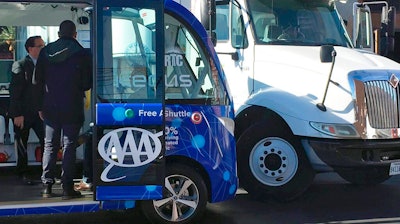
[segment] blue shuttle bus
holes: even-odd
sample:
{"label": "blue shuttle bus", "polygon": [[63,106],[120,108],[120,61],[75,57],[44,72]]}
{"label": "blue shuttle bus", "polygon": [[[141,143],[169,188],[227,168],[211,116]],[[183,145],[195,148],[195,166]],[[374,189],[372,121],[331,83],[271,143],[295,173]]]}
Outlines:
{"label": "blue shuttle bus", "polygon": [[[233,121],[234,113],[232,100],[226,80],[210,39],[201,23],[188,10],[171,0],[162,1],[154,0],[139,1],[133,0],[75,0],[71,1],[59,0],[6,1],[0,0],[0,44],[9,44],[8,52],[0,52],[0,171],[0,216],[79,212],[90,212],[100,210],[137,208],[142,210],[148,219],[155,223],[191,223],[200,218],[208,202],[218,202],[234,198],[238,184]],[[77,26],[77,39],[81,45],[91,51],[93,56],[93,88],[85,94],[85,122],[80,132],[91,140],[93,177],[93,190],[82,192],[84,197],[78,199],[64,200],[56,194],[62,192],[62,185],[53,185],[54,197],[42,198],[40,194],[41,156],[37,137],[32,130],[28,142],[28,166],[36,172],[36,184],[29,186],[16,182],[14,174],[17,158],[14,146],[13,121],[8,115],[9,85],[12,75],[12,63],[26,56],[24,44],[28,36],[40,35],[47,43],[57,40],[58,25],[65,19],[74,21]],[[88,141],[77,148],[77,167],[81,167],[85,159],[83,150]],[[77,172],[76,183],[80,181],[83,173]],[[61,150],[58,164],[63,163]]]}

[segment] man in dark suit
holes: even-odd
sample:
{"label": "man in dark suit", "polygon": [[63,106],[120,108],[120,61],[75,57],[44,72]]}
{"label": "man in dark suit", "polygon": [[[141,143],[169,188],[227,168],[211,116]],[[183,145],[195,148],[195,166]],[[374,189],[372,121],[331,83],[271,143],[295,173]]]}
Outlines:
{"label": "man in dark suit", "polygon": [[10,85],[10,101],[9,114],[13,119],[14,125],[15,139],[14,143],[17,149],[17,172],[23,183],[30,185],[34,183],[29,176],[27,147],[30,130],[33,129],[39,140],[43,152],[44,138],[44,128],[43,123],[38,114],[37,107],[37,99],[33,96],[34,88],[37,88],[34,82],[35,69],[38,56],[41,50],[45,45],[43,39],[39,36],[32,36],[27,39],[25,46],[28,55],[22,59],[13,63],[12,70],[12,75]]}

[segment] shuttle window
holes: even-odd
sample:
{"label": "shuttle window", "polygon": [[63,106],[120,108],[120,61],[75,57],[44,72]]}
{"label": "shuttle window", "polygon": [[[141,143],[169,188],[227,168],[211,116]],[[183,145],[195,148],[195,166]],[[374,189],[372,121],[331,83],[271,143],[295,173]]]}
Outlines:
{"label": "shuttle window", "polygon": [[[102,102],[132,102],[138,99],[155,99],[162,94],[160,88],[157,88],[155,52],[154,48],[155,44],[154,31],[155,17],[154,10],[144,9],[139,10],[131,8],[110,8],[111,17],[107,15],[104,19],[103,36],[104,43],[102,63],[102,67],[97,78],[98,96]],[[112,44],[110,45],[110,38]]]}
{"label": "shuttle window", "polygon": [[214,64],[208,55],[204,51],[196,40],[191,31],[178,21],[167,15],[165,21],[166,21],[165,34],[165,73],[166,99],[189,99],[194,102],[198,102],[202,104],[219,104],[226,101],[225,90],[216,72]]}

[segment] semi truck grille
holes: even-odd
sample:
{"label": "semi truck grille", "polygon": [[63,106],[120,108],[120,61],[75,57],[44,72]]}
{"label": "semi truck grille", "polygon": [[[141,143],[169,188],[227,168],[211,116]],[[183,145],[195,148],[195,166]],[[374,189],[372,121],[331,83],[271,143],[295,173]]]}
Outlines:
{"label": "semi truck grille", "polygon": [[394,128],[399,128],[399,85],[394,89],[388,81],[368,81],[364,83],[365,96],[367,111],[368,116],[371,127],[379,129]]}

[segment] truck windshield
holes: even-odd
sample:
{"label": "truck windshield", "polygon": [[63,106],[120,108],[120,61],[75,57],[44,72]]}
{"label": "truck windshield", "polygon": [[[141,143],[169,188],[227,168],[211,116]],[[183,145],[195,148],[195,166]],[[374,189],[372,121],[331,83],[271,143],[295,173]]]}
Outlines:
{"label": "truck windshield", "polygon": [[309,0],[248,0],[249,13],[252,19],[252,25],[258,43],[262,44],[295,45],[307,45],[316,46],[329,44],[332,45],[350,47],[351,43],[345,30],[335,10],[333,5],[324,0],[313,1]]}

